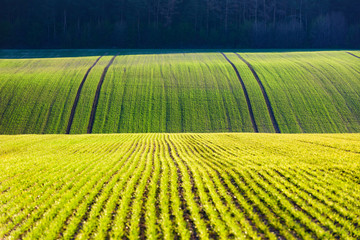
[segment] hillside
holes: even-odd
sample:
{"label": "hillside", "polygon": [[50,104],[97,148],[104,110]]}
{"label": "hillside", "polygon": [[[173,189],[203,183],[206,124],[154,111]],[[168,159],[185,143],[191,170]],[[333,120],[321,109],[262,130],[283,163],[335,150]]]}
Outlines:
{"label": "hillside", "polygon": [[93,135],[32,135],[0,136],[0,219],[0,239],[216,239],[360,239],[360,209],[359,205],[360,195],[359,181],[360,167],[360,134],[354,134],[276,134],[221,133],[217,134],[115,134]]}
{"label": "hillside", "polygon": [[113,55],[101,56],[100,52],[76,52],[79,57],[54,57],[47,51],[42,59],[40,53],[33,53],[38,58],[28,58],[15,51],[13,56],[8,52],[0,61],[0,134],[57,133],[130,133],[163,132],[173,133],[188,132],[250,132],[313,133],[360,132],[360,66],[359,51],[348,52],[342,51],[318,52],[303,52],[225,53],[216,52],[202,53],[155,53],[140,54],[122,53],[118,55],[112,50]]}

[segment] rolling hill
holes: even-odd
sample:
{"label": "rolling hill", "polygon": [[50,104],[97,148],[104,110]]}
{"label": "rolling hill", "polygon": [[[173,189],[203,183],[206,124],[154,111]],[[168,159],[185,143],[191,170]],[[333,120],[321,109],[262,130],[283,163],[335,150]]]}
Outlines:
{"label": "rolling hill", "polygon": [[190,132],[226,132],[343,133],[360,132],[360,65],[359,52],[332,51],[312,52],[248,52],[244,53],[222,52],[145,53],[113,52],[109,55],[98,52],[87,52],[74,52],[80,57],[55,57],[46,51],[42,59],[40,53],[33,53],[37,58],[14,58],[22,55],[14,51],[14,57],[7,51],[0,61],[0,134],[55,133],[132,133],[161,132],[173,133]]}
{"label": "rolling hill", "polygon": [[[360,239],[360,209],[360,58],[360,51],[282,52],[206,52],[86,50],[69,51],[65,50],[19,51],[1,50],[0,58],[0,239]],[[328,133],[324,134],[289,134],[285,133]]]}

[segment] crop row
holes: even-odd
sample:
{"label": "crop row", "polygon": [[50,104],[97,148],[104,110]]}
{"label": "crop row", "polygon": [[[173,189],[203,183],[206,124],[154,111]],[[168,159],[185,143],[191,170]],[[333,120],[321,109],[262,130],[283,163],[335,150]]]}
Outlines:
{"label": "crop row", "polygon": [[67,126],[72,105],[75,98],[78,87],[89,66],[95,61],[96,57],[87,57],[85,58],[61,59],[14,59],[0,60],[0,134],[7,134],[49,133],[64,133]]}
{"label": "crop row", "polygon": [[358,239],[360,235],[359,227],[360,221],[360,191],[358,180],[360,169],[360,135],[302,135],[230,134],[122,134],[118,135],[66,136],[52,135],[4,136],[0,136],[0,166],[3,173],[0,177],[0,238],[11,239],[25,238],[102,239],[106,238],[153,239],[161,238],[202,239],[296,239],[325,238]]}
{"label": "crop row", "polygon": [[310,54],[302,53],[269,53],[257,54],[253,53],[245,54],[240,54],[250,62],[262,81],[267,92],[280,128],[282,132],[325,132],[329,133],[334,132],[359,132],[360,97],[358,88],[359,86],[360,60],[344,52],[319,52]]}
{"label": "crop row", "polygon": [[0,134],[39,133],[130,133],[163,132],[173,133],[188,132],[252,132],[311,133],[360,132],[360,86],[359,82],[360,60],[344,51],[334,52],[243,53],[199,53],[130,55],[104,56],[90,69],[98,57],[25,59],[0,59]]}

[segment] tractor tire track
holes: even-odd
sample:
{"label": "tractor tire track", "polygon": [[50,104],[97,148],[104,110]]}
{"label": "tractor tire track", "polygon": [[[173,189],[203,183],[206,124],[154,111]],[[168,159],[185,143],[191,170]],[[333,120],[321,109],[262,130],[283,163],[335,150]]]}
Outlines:
{"label": "tractor tire track", "polygon": [[93,126],[95,118],[95,115],[99,99],[101,88],[109,68],[113,63],[117,55],[115,55],[110,61],[106,67],[105,67],[101,77],[98,85],[97,88],[94,100],[89,121],[89,124],[87,130],[87,134],[92,133]]}
{"label": "tractor tire track", "polygon": [[356,55],[349,52],[345,52],[347,53],[354,57],[359,58],[360,60],[360,57]]}
{"label": "tractor tire track", "polygon": [[251,64],[247,61],[241,56],[237,53],[235,53],[238,57],[240,59],[246,64],[253,74],[253,75],[257,81],[260,87],[265,100],[270,117],[274,128],[276,133],[281,133],[279,126],[274,114],[273,109],[272,107],[266,91],[261,81]]}
{"label": "tractor tire track", "polygon": [[90,72],[95,66],[103,56],[100,56],[94,63],[87,71],[82,81],[79,86],[71,111],[69,119],[68,124],[66,131],[66,134],[70,134],[70,132],[74,117],[76,109],[80,96],[83,86]]}
{"label": "tractor tire track", "polygon": [[259,132],[258,129],[257,124],[256,124],[254,116],[253,111],[249,97],[247,90],[243,81],[236,67],[230,60],[222,51],[221,53],[224,57],[230,64],[233,68],[237,76],[237,77],[241,84],[246,100],[252,124],[254,131],[254,132],[258,133]]}

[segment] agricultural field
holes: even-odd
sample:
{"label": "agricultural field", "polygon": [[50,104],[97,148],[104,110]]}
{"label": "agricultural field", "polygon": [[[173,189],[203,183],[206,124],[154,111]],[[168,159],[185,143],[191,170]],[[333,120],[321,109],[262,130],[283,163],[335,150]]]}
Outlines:
{"label": "agricultural field", "polygon": [[158,238],[173,239],[288,239],[360,239],[360,207],[360,134],[262,134],[238,133],[168,134],[158,133],[154,134],[57,135],[32,135],[0,136],[0,239],[102,239],[106,238],[121,239],[154,239]]}
{"label": "agricultural field", "polygon": [[85,58],[70,58],[32,59],[20,59],[0,60],[0,117],[0,133],[14,134],[37,133],[63,133],[67,125],[71,109],[78,87],[90,64],[95,61],[96,57],[87,57]]}
{"label": "agricultural field", "polygon": [[106,50],[0,50],[0,239],[360,239],[360,51],[280,52],[192,51]]}
{"label": "agricultural field", "polygon": [[218,51],[200,52],[152,51],[78,50],[73,52],[64,50],[47,51],[21,51],[1,50],[0,55],[0,134],[28,134],[69,133],[73,134],[96,133],[139,133],[232,132],[297,133],[360,133],[360,66],[359,51],[282,52],[224,52]]}

